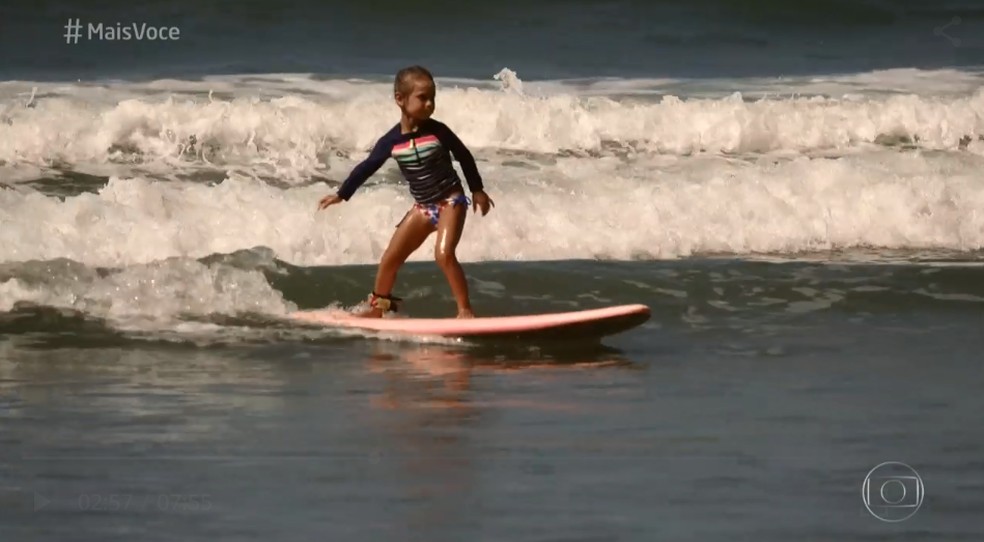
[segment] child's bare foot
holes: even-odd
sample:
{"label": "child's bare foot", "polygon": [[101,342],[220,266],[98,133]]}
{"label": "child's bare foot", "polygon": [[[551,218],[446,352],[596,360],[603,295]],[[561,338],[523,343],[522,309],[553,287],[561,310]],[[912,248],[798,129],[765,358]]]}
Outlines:
{"label": "child's bare foot", "polygon": [[475,318],[475,316],[471,309],[460,309],[458,313],[457,318]]}
{"label": "child's bare foot", "polygon": [[382,318],[383,314],[382,310],[378,308],[370,308],[366,310],[355,314],[355,316],[359,317],[368,318]]}

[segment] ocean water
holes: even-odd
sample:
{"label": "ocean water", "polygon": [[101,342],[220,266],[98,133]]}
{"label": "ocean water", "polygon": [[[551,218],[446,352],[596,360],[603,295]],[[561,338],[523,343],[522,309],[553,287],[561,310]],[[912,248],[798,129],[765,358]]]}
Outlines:
{"label": "ocean water", "polygon": [[[984,11],[973,1],[637,2],[625,0],[463,3],[185,2],[14,3],[2,7],[0,61],[0,539],[7,540],[756,540],[981,540],[984,497],[980,333],[984,318]],[[496,208],[487,216],[469,216],[460,250],[478,315],[507,315],[643,302],[653,310],[648,323],[600,342],[484,343],[403,338],[299,326],[284,319],[294,309],[356,306],[364,300],[392,230],[412,202],[391,161],[348,202],[317,213],[316,206],[399,118],[391,97],[392,73],[408,63],[425,63],[438,76],[437,118],[447,123],[473,151]],[[450,317],[455,303],[426,243],[400,272],[396,290],[413,316]],[[69,18],[88,24],[175,26],[177,42],[65,40]],[[889,479],[874,468],[887,461],[906,464]],[[880,491],[864,502],[866,477]]]}

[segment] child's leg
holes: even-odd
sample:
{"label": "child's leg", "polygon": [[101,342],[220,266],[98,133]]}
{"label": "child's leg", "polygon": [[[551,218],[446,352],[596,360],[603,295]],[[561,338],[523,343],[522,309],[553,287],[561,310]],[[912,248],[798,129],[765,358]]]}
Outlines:
{"label": "child's leg", "polygon": [[458,310],[458,317],[473,317],[469,298],[468,285],[463,271],[456,257],[456,248],[461,237],[467,212],[467,204],[447,205],[442,211],[437,226],[437,238],[435,248],[435,260],[446,276],[457,304]]}
{"label": "child's leg", "polygon": [[[410,255],[419,247],[434,230],[434,226],[426,216],[412,209],[395,231],[379,264],[374,285],[374,292],[381,295],[390,295],[399,269]],[[362,316],[382,317],[382,311],[378,309],[371,309]]]}

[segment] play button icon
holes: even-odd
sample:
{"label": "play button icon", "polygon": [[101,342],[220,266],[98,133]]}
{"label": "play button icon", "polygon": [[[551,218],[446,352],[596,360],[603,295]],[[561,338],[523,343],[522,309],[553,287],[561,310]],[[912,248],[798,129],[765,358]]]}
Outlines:
{"label": "play button icon", "polygon": [[35,491],[34,496],[34,510],[35,512],[39,511],[52,502]]}

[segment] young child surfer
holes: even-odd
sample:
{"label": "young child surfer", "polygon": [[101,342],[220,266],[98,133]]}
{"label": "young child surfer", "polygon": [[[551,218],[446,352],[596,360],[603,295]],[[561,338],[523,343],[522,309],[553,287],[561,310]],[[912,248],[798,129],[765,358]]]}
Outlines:
{"label": "young child surfer", "polygon": [[[455,252],[462,233],[469,203],[486,215],[495,204],[484,191],[482,180],[472,155],[456,135],[444,124],[431,118],[435,108],[436,85],[429,71],[419,66],[411,66],[397,72],[394,87],[394,98],[401,111],[400,121],[377,141],[369,156],[354,168],[337,192],[320,199],[318,210],[349,200],[358,188],[391,157],[395,159],[408,184],[415,203],[397,227],[380,261],[373,290],[369,297],[370,309],[361,316],[380,317],[387,311],[396,311],[398,299],[391,294],[399,269],[407,259],[436,230],[435,260],[446,276],[457,304],[457,318],[475,317],[470,303],[467,282]],[[452,166],[451,154],[461,165],[474,201],[470,202],[464,193],[459,176]]]}

